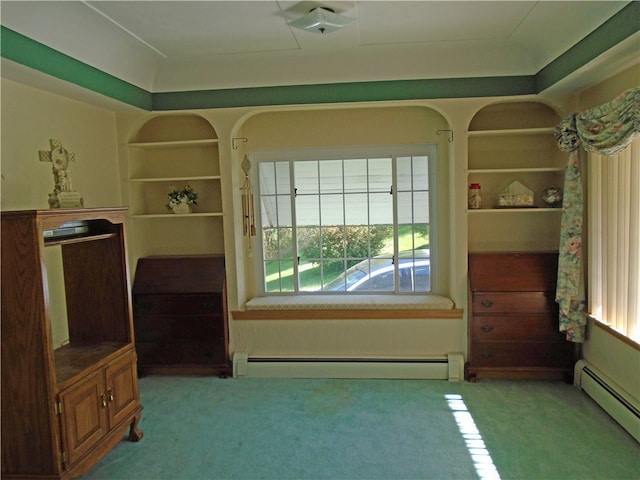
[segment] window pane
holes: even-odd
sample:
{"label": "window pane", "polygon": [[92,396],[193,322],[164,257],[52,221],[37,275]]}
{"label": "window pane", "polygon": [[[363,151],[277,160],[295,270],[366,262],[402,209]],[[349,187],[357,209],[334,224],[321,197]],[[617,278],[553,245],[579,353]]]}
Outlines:
{"label": "window pane", "polygon": [[276,170],[277,194],[291,194],[290,177],[290,167],[288,162],[276,162]]}
{"label": "window pane", "polygon": [[329,195],[322,195],[321,200],[321,225],[344,225],[343,198],[343,194],[331,194]]}
{"label": "window pane", "polygon": [[275,164],[271,162],[260,162],[258,165],[259,174],[260,188],[261,195],[275,195],[276,191],[275,170]]}
{"label": "window pane", "polygon": [[277,225],[277,205],[275,196],[261,196],[261,220],[263,228],[272,227]]}
{"label": "window pane", "polygon": [[320,211],[319,209],[320,195],[298,195],[295,200],[296,204],[296,218],[298,226],[316,226],[320,224]]}
{"label": "window pane", "polygon": [[322,258],[328,261],[336,259],[342,260],[345,255],[345,231],[343,226],[334,226],[330,227],[321,227],[322,249]]}
{"label": "window pane", "polygon": [[346,256],[351,259],[363,259],[369,257],[370,253],[369,244],[369,227],[366,225],[360,225],[356,226],[346,226]]}
{"label": "window pane", "polygon": [[417,223],[429,223],[429,197],[428,192],[424,191],[414,192],[413,197],[414,212],[414,216],[413,221]]}
{"label": "window pane", "polygon": [[263,229],[262,237],[263,241],[263,258],[266,260],[272,260],[280,258],[279,249],[278,234],[278,230],[274,228]]}
{"label": "window pane", "polygon": [[393,210],[392,197],[388,191],[385,193],[379,193],[369,194],[369,204],[370,224],[393,224]]}
{"label": "window pane", "polygon": [[412,157],[413,170],[412,174],[413,182],[413,190],[428,190],[429,186],[428,165],[428,156],[419,156],[417,157]]}
{"label": "window pane", "polygon": [[367,186],[368,182],[367,175],[367,163],[366,159],[352,159],[344,161],[344,192],[354,192],[362,193],[367,191]]}
{"label": "window pane", "polygon": [[277,195],[278,221],[278,225],[283,226],[292,226],[292,216],[290,199],[290,195]]}
{"label": "window pane", "polygon": [[320,290],[321,286],[320,272],[317,262],[305,262],[301,261],[298,267],[299,275],[299,285],[301,291],[311,292]]}
{"label": "window pane", "polygon": [[398,214],[397,216],[399,224],[411,224],[413,221],[413,196],[411,192],[398,192],[397,197]]}
{"label": "window pane", "polygon": [[322,194],[342,192],[343,191],[342,160],[326,160],[319,163],[320,171],[320,190]]}
{"label": "window pane", "polygon": [[397,160],[397,164],[396,168],[397,174],[397,191],[407,191],[412,189],[412,157],[398,157]]}
{"label": "window pane", "polygon": [[371,159],[368,161],[369,187],[369,192],[385,192],[389,193],[391,191],[392,179],[392,164],[390,158],[384,158],[382,159]]}
{"label": "window pane", "polygon": [[280,252],[279,257],[281,259],[293,259],[293,249],[292,228],[278,228],[278,243]]}
{"label": "window pane", "polygon": [[368,225],[368,194],[347,194],[345,197],[345,223],[348,225]]}
{"label": "window pane", "polygon": [[319,261],[321,257],[321,236],[319,227],[298,227],[296,231],[297,235],[298,254],[301,259],[305,261]]}
{"label": "window pane", "polygon": [[294,166],[295,176],[295,187],[298,194],[310,194],[319,193],[318,162],[319,161],[297,161]]}

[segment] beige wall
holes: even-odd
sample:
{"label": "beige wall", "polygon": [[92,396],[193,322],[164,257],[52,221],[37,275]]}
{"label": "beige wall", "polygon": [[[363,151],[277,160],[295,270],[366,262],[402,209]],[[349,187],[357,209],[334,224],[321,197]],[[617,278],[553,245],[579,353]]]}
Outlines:
{"label": "beige wall", "polygon": [[[438,143],[447,173],[439,180],[448,193],[439,213],[445,216],[447,245],[440,245],[446,250],[449,275],[442,290],[456,302],[457,307],[466,309],[466,258],[467,250],[466,187],[467,129],[472,116],[482,107],[509,98],[482,98],[338,105],[198,110],[214,127],[219,136],[223,195],[225,252],[227,258],[230,310],[238,309],[252,293],[245,240],[242,235],[239,189],[242,179],[240,164],[245,153],[258,149],[316,145],[320,142],[339,144],[356,144],[417,142]],[[47,193],[54,187],[50,167],[38,161],[38,150],[49,148],[49,138],[59,138],[78,158],[71,171],[75,188],[84,195],[86,207],[126,204],[126,143],[152,114],[143,112],[119,114],[2,79],[2,209],[47,208]],[[402,355],[429,355],[466,350],[466,315],[462,320],[358,321],[231,321],[231,350],[255,353],[303,355],[323,354]],[[611,98],[637,77],[638,68],[615,77],[610,83],[590,89],[581,99],[581,104],[600,103],[600,97]],[[447,135],[436,135],[441,128],[454,130],[454,141],[449,143]],[[248,142],[237,142],[238,149],[231,148],[234,137],[246,137]]]}
{"label": "beige wall", "polygon": [[[0,169],[2,173],[0,187],[0,203],[2,210],[33,209],[48,209],[48,193],[53,191],[54,183],[51,164],[39,161],[39,150],[50,150],[49,139],[60,139],[64,147],[76,155],[76,161],[71,164],[70,170],[73,187],[82,194],[86,207],[122,205],[118,176],[115,114],[109,111],[7,80],[1,79],[1,134]],[[46,249],[51,307],[53,345],[58,346],[68,339],[60,247]]]}
{"label": "beige wall", "polygon": [[50,164],[39,162],[39,150],[50,150],[49,139],[60,139],[65,148],[76,155],[76,161],[71,164],[70,171],[74,189],[82,193],[86,207],[122,205],[120,190],[117,158],[115,113],[109,111],[7,80],[2,78],[1,89],[1,169],[2,173],[0,202],[3,210],[20,209],[48,209],[48,193],[53,192],[54,182]]}

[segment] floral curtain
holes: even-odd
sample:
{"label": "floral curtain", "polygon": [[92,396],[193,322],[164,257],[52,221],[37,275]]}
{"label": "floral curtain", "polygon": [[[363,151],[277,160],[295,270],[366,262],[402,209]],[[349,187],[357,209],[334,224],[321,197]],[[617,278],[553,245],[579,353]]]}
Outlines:
{"label": "floral curtain", "polygon": [[559,148],[568,153],[569,157],[565,173],[564,192],[559,251],[559,261],[556,300],[560,308],[560,330],[566,333],[567,341],[584,342],[586,319],[583,312],[586,308],[584,292],[582,247],[583,231],[583,185],[578,151],[581,146],[584,150],[605,155],[614,155],[625,148],[640,132],[640,87],[635,87],[624,92],[610,102],[583,112],[570,115],[564,119],[555,127],[554,132]]}

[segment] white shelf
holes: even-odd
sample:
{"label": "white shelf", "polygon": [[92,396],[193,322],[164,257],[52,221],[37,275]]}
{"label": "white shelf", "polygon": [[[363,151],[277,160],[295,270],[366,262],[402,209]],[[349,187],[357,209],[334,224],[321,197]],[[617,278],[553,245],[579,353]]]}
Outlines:
{"label": "white shelf", "polygon": [[212,175],[210,176],[198,176],[176,177],[157,177],[135,178],[130,178],[129,181],[134,182],[146,183],[149,182],[160,182],[183,181],[189,181],[212,180],[221,180],[221,176],[217,175]]}
{"label": "white shelf", "polygon": [[543,168],[509,168],[487,169],[471,169],[466,172],[469,174],[491,174],[514,173],[537,173],[560,172],[564,172],[565,168],[563,167],[545,167]]}
{"label": "white shelf", "polygon": [[131,214],[130,216],[133,218],[180,218],[203,217],[222,217],[224,213],[220,212],[206,212],[202,213],[178,214],[171,213],[161,214]]}
{"label": "white shelf", "polygon": [[218,139],[203,139],[199,140],[187,140],[173,141],[151,142],[143,142],[129,143],[128,147],[132,148],[149,149],[156,149],[175,148],[204,146],[211,145],[217,145],[219,141]]}
{"label": "white shelf", "polygon": [[526,135],[545,135],[552,134],[554,130],[553,127],[543,127],[541,128],[534,128],[512,129],[488,130],[477,130],[467,131],[467,135],[471,137],[476,136],[476,137],[483,136],[493,136]]}

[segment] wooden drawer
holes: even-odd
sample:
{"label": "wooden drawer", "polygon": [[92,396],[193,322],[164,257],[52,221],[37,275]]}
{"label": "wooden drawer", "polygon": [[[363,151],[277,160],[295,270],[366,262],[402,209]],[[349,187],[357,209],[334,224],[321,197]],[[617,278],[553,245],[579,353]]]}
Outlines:
{"label": "wooden drawer", "polygon": [[492,292],[472,293],[472,310],[474,315],[505,313],[552,313],[557,312],[558,308],[552,292],[532,292],[514,293]]}
{"label": "wooden drawer", "polygon": [[471,337],[473,342],[512,341],[537,341],[560,342],[564,341],[564,335],[558,331],[558,321],[556,316],[552,315],[519,315],[515,316],[501,315],[482,315],[472,317],[471,322]]}
{"label": "wooden drawer", "polygon": [[154,315],[137,315],[135,318],[135,333],[137,342],[164,340],[166,341],[203,340],[219,341],[224,339],[224,334],[223,321],[221,315],[186,315],[182,316],[172,315],[164,315],[160,316]]}
{"label": "wooden drawer", "polygon": [[214,312],[218,312],[222,310],[222,300],[220,295],[212,294],[160,294],[156,295],[150,294],[146,295],[136,295],[134,298],[134,315],[152,314],[177,315],[204,314]]}
{"label": "wooden drawer", "polygon": [[481,342],[473,344],[470,361],[474,367],[565,367],[571,364],[572,354],[571,345],[567,342],[562,343],[530,342],[526,343],[518,342]]}
{"label": "wooden drawer", "polygon": [[555,290],[557,275],[557,269],[558,253],[537,253],[486,253],[469,255],[469,271],[472,291],[551,291]]}
{"label": "wooden drawer", "polygon": [[155,366],[170,365],[184,365],[195,364],[210,365],[225,364],[227,360],[224,345],[217,345],[211,342],[200,342],[192,341],[190,342],[144,342],[136,343],[136,350],[138,354],[138,362],[140,366],[155,365]]}

